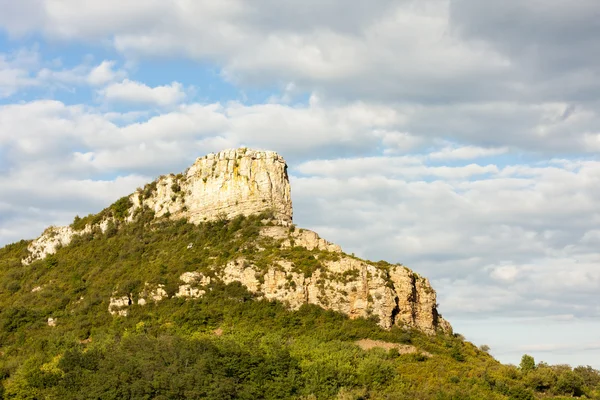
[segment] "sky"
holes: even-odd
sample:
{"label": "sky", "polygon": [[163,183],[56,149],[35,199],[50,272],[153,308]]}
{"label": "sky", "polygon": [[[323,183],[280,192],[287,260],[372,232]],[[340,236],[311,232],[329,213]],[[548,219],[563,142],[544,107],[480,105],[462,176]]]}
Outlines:
{"label": "sky", "polygon": [[440,311],[458,332],[477,345],[490,345],[492,354],[503,362],[517,364],[525,352],[539,361],[600,367],[600,4],[597,0],[286,0],[18,0],[0,1],[0,245],[39,235],[47,225],[66,225],[76,216],[96,212],[161,174],[182,171],[206,153],[242,146],[277,151],[288,161],[296,225],[314,230],[349,253],[374,260],[400,262],[430,279],[439,296]]}

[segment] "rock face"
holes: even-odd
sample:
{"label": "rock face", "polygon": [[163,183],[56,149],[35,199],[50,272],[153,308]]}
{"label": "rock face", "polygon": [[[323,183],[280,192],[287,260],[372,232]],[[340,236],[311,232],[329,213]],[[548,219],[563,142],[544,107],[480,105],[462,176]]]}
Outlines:
{"label": "rock face", "polygon": [[252,292],[262,295],[265,299],[282,301],[293,309],[298,309],[304,304],[312,304],[344,313],[352,318],[376,316],[381,327],[390,328],[395,325],[413,327],[430,334],[435,333],[438,329],[447,332],[451,331],[451,326],[437,313],[436,294],[426,278],[421,277],[403,266],[393,266],[387,271],[365,262],[348,256],[342,256],[336,261],[325,261],[323,269],[315,271],[309,278],[294,271],[293,264],[282,259],[264,273],[258,268],[242,258],[229,263],[223,271],[220,277],[226,283],[239,281]]}
{"label": "rock face", "polygon": [[[274,259],[270,265],[259,267],[250,260],[241,257],[221,266],[216,266],[213,278],[204,275],[198,271],[189,271],[180,276],[181,283],[174,297],[195,298],[205,295],[213,279],[229,283],[237,281],[265,299],[282,301],[294,310],[305,304],[312,304],[344,313],[352,318],[365,317],[376,317],[383,328],[390,328],[395,325],[417,328],[427,333],[439,331],[451,332],[451,326],[437,312],[436,294],[426,278],[421,277],[404,266],[381,263],[374,264],[344,254],[339,246],[320,238],[318,234],[309,230],[299,229],[292,225],[292,204],[286,164],[282,157],[273,152],[251,150],[243,148],[200,157],[184,174],[163,176],[129,196],[129,206],[121,223],[134,220],[138,210],[143,208],[152,210],[156,218],[184,218],[196,224],[221,218],[230,219],[240,215],[248,215],[270,211],[274,218],[261,228],[260,235],[274,241],[282,249],[304,248],[314,253],[321,267],[309,273],[298,269],[289,259]],[[90,232],[97,227],[86,224],[84,229],[77,231],[70,227],[50,228],[29,246],[30,254],[22,263],[30,263],[54,253],[62,246],[68,245],[75,236]],[[138,297],[137,304],[141,306],[167,298],[167,293],[162,285],[151,287],[147,285]],[[129,307],[133,304],[131,296],[117,296],[114,292],[109,302],[108,310],[112,315],[127,316]],[[103,232],[116,220],[112,215],[101,220],[98,225]],[[191,242],[186,249],[194,248]]]}
{"label": "rock face", "polygon": [[132,196],[134,210],[144,205],[153,210],[156,216],[168,215],[185,218],[194,224],[219,218],[232,218],[238,215],[250,215],[269,210],[273,212],[276,219],[282,223],[292,223],[292,208],[290,188],[285,160],[275,152],[267,151],[256,151],[243,148],[234,150],[228,150],[198,158],[194,164],[182,175],[170,175],[159,178],[156,183]]}
{"label": "rock face", "polygon": [[129,307],[132,303],[130,296],[119,296],[117,297],[111,297],[109,303],[108,309],[109,313],[113,315],[126,316],[128,315],[128,311],[127,307]]}

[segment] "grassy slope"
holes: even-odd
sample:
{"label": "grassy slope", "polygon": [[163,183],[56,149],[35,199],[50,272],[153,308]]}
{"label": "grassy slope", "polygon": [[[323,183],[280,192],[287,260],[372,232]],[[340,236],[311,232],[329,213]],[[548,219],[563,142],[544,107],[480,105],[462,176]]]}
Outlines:
{"label": "grassy slope", "polygon": [[[427,336],[419,332],[395,328],[390,331],[381,330],[373,320],[350,320],[341,314],[325,311],[315,306],[305,306],[298,311],[288,311],[278,302],[258,301],[239,284],[225,285],[214,283],[207,295],[198,300],[166,299],[159,303],[132,307],[128,318],[113,317],[107,312],[108,300],[113,292],[138,293],[146,282],[164,284],[170,295],[176,291],[181,273],[196,270],[209,274],[241,254],[264,266],[277,257],[291,259],[300,271],[309,274],[320,265],[314,255],[303,249],[282,250],[274,240],[259,237],[260,216],[204,224],[196,226],[180,221],[152,222],[152,214],[140,214],[136,222],[103,232],[98,231],[81,237],[49,258],[22,267],[19,261],[25,255],[28,242],[24,241],[0,249],[0,398],[23,399],[177,399],[191,398],[230,399],[286,398],[395,399],[530,399],[534,389],[557,392],[560,374],[537,376],[542,367],[527,373],[511,366],[504,366],[457,335]],[[380,349],[364,351],[353,343],[362,338],[412,344],[434,356],[406,355]],[[595,371],[587,376],[585,391],[592,397],[597,375]],[[57,318],[57,326],[49,327],[46,323],[48,317]],[[335,257],[321,252],[320,257]]]}

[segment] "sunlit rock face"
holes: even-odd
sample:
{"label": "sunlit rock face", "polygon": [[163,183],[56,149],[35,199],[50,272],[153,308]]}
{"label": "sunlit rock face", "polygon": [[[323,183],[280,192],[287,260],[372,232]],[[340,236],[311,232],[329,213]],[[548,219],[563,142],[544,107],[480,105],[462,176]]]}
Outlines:
{"label": "sunlit rock face", "polygon": [[309,277],[295,271],[292,264],[285,260],[279,260],[265,272],[245,259],[240,258],[227,264],[220,274],[220,278],[226,283],[238,281],[251,291],[267,299],[281,301],[292,309],[298,309],[304,304],[311,304],[343,313],[352,318],[365,318],[376,317],[380,326],[389,330],[393,325],[415,328],[429,334],[439,331],[452,332],[451,325],[438,314],[436,295],[428,280],[418,275],[406,267],[394,265],[387,271],[366,262],[341,254],[337,260],[323,262],[323,268],[316,271]]}
{"label": "sunlit rock face", "polygon": [[283,224],[292,222],[292,206],[290,188],[285,160],[273,151],[258,151],[241,148],[210,154],[200,158],[183,174],[164,176],[158,179],[151,189],[139,191],[132,196],[134,210],[144,205],[153,210],[158,217],[166,215],[185,218],[193,224],[222,218],[230,219],[238,215],[249,215],[271,210],[276,220]]}

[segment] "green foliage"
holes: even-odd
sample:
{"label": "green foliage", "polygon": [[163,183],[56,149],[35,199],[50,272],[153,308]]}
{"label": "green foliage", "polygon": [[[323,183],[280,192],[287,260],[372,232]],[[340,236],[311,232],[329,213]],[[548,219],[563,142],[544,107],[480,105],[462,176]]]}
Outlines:
{"label": "green foliage", "polygon": [[533,392],[529,390],[522,386],[515,386],[515,387],[511,389],[509,393],[510,393],[509,400],[534,400],[535,398]]}
{"label": "green foliage", "polygon": [[568,370],[559,375],[554,390],[557,394],[573,396],[580,396],[584,394],[583,388],[584,384],[583,378],[575,372],[570,370]]}
{"label": "green foliage", "polygon": [[[118,220],[124,220],[129,210],[134,205],[128,197],[122,197],[110,206],[103,210],[97,214],[89,214],[88,216],[81,218],[77,215],[74,219],[70,226],[75,230],[80,231],[84,229],[88,225],[95,226],[107,218],[112,217]],[[143,193],[147,193],[145,188]]]}
{"label": "green foliage", "polygon": [[535,370],[530,370],[525,378],[524,378],[527,386],[539,392],[546,392],[555,386],[557,378],[555,371],[553,369],[543,365],[539,365]]}
{"label": "green foliage", "polygon": [[155,181],[145,185],[142,191],[142,193],[143,199],[147,199],[151,197],[154,192],[156,192],[158,181],[159,180],[155,180]]}
{"label": "green foliage", "polygon": [[130,197],[123,197],[118,200],[112,205],[111,204],[110,209],[113,215],[116,219],[120,220],[124,219],[127,215],[128,210],[132,207],[133,204],[129,198]]}
{"label": "green foliage", "polygon": [[[597,396],[600,375],[590,367],[553,367],[528,361],[519,368],[502,365],[458,335],[429,335],[396,327],[384,331],[373,320],[355,319],[308,304],[292,312],[284,304],[258,299],[237,281],[228,285],[213,279],[202,298],[185,300],[174,297],[140,307],[136,299],[147,283],[162,284],[171,297],[177,290],[181,273],[193,270],[214,277],[221,267],[242,257],[257,266],[259,278],[279,260],[289,260],[296,271],[310,277],[327,260],[335,260],[338,254],[298,247],[282,248],[280,241],[258,235],[268,214],[207,222],[196,226],[183,221],[155,220],[152,211],[139,209],[133,222],[110,224],[105,233],[95,228],[44,260],[22,266],[29,242],[22,241],[0,249],[0,399],[371,399],[533,399],[535,395]],[[91,221],[110,216],[122,220],[132,205],[126,197],[96,215],[74,220],[79,230]],[[395,348],[363,350],[354,343],[361,338],[414,345],[420,353],[403,354]],[[111,316],[106,309],[112,295],[131,295],[133,303],[126,318]],[[352,272],[328,277],[344,281],[355,277]],[[384,276],[390,265],[380,261],[378,267]],[[54,317],[58,324],[51,328],[45,321]]]}
{"label": "green foliage", "polygon": [[533,357],[529,355],[525,354],[524,354],[521,359],[520,366],[521,370],[526,373],[535,369],[535,361]]}
{"label": "green foliage", "polygon": [[53,268],[57,266],[58,266],[59,262],[57,257],[53,254],[51,254],[46,257],[44,261],[48,269],[49,268]]}

